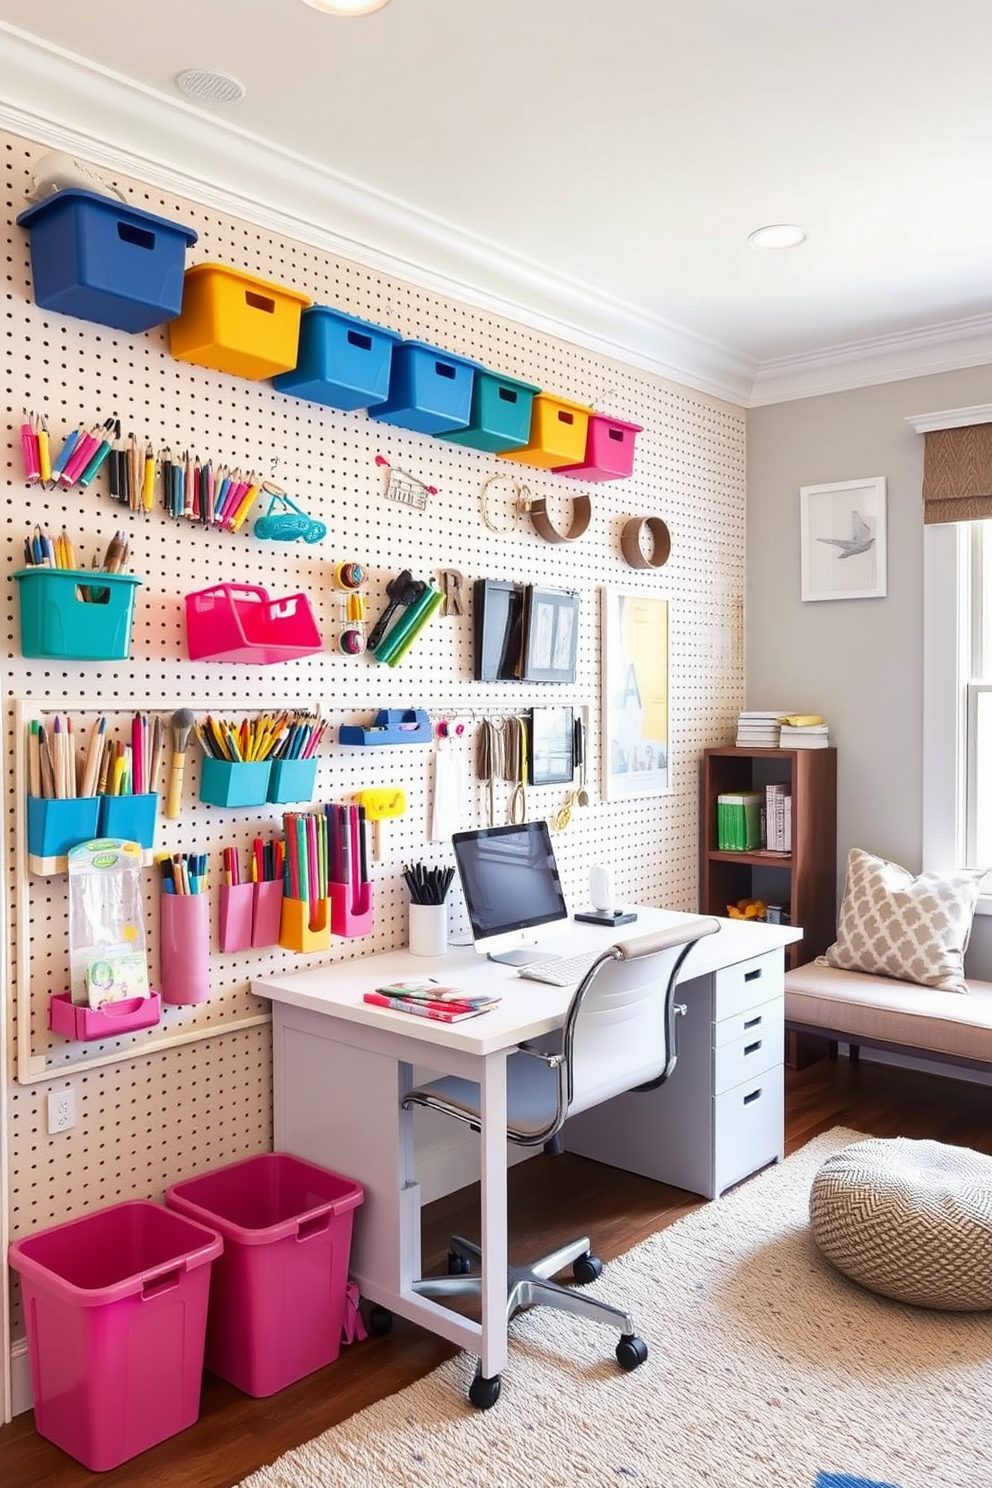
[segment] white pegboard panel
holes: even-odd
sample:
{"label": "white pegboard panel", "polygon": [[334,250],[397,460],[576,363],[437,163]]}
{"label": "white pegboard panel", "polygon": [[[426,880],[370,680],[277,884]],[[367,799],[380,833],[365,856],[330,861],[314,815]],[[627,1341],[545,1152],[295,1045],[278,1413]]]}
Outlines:
{"label": "white pegboard panel", "polygon": [[[72,699],[83,721],[101,712],[125,722],[139,701],[166,716],[182,706],[235,718],[284,706],[320,707],[332,724],[320,752],[315,800],[350,801],[358,789],[398,783],[407,792],[407,813],[389,825],[387,856],[374,866],[375,926],[361,941],[336,941],[324,956],[301,957],[280,949],[225,955],[213,946],[209,1003],[167,1010],[159,1028],[99,1045],[73,1045],[47,1032],[47,998],[66,977],[66,879],[28,875],[23,859],[12,703],[7,707],[4,812],[10,883],[5,926],[12,976],[31,1027],[10,1026],[22,1078],[10,1093],[12,1236],[118,1198],[154,1192],[189,1172],[267,1146],[271,1135],[268,1029],[250,1023],[268,1011],[248,990],[254,976],[391,949],[405,944],[407,896],[399,866],[411,860],[451,861],[445,845],[428,841],[432,747],[344,748],[335,742],[341,722],[370,722],[378,708],[418,706],[466,725],[454,748],[465,778],[465,827],[485,823],[485,793],[473,770],[479,720],[554,701],[587,709],[590,804],[555,839],[567,897],[578,908],[593,861],[611,860],[623,898],[689,909],[696,906],[698,762],[702,746],[728,738],[743,695],[744,419],[741,411],[484,312],[457,303],[134,182],[117,182],[135,206],[193,227],[200,236],[187,262],[219,261],[298,288],[314,298],[644,426],[629,480],[592,486],[277,393],[274,388],[173,360],[164,328],[135,336],[41,310],[33,304],[27,235],[13,220],[26,205],[32,166],[45,147],[5,134],[1,160],[5,214],[3,550],[7,573],[21,566],[24,536],[36,522],[69,529],[87,564],[119,527],[128,530],[139,589],[129,661],[90,664],[22,659],[14,582],[4,584],[1,642],[5,694],[42,714],[65,710]],[[470,583],[480,575],[577,590],[581,600],[577,680],[569,686],[474,683],[470,616],[436,617],[396,669],[335,649],[342,606],[333,571],[345,559],[367,566],[370,618],[380,613],[388,579],[403,567],[426,579],[452,566]],[[55,448],[78,423],[119,417],[124,435],[275,479],[329,530],[322,544],[260,542],[245,525],[239,535],[176,522],[161,511],[131,515],[109,499],[103,475],[86,492],[46,492],[23,481],[18,430],[23,408],[47,416]],[[670,603],[670,795],[606,803],[601,795],[600,589],[604,586],[666,597]],[[321,654],[266,668],[187,661],[182,596],[221,582],[262,585],[273,596],[308,593],[326,646]],[[282,807],[227,811],[198,802],[199,747],[192,746],[180,819],[159,824],[157,848],[210,852],[217,884],[220,849],[278,829]],[[576,544],[545,544],[508,496],[513,480],[545,498],[558,529],[566,527],[573,493],[591,493],[595,516]],[[619,533],[626,519],[661,515],[672,534],[672,556],[662,570],[633,571],[620,556]],[[72,1082],[81,1114],[76,1132],[48,1139],[39,1113],[50,1082]],[[423,513],[385,500],[378,455],[437,488]],[[565,798],[560,786],[529,791],[529,815],[552,814]],[[150,869],[146,899],[153,967],[157,953],[157,885]],[[490,491],[494,530],[481,520],[480,487],[497,472],[508,478]],[[452,902],[452,939],[468,937],[458,894]],[[510,787],[499,786],[498,811],[505,812]]]}

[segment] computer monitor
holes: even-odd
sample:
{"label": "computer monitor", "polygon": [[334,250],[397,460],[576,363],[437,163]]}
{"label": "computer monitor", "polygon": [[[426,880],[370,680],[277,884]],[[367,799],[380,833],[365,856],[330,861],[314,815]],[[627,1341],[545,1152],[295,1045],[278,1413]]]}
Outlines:
{"label": "computer monitor", "polygon": [[547,824],[545,820],[458,832],[452,838],[457,869],[464,893],[476,951],[497,960],[520,966],[547,956],[525,949],[536,945],[539,931],[568,923],[568,914]]}

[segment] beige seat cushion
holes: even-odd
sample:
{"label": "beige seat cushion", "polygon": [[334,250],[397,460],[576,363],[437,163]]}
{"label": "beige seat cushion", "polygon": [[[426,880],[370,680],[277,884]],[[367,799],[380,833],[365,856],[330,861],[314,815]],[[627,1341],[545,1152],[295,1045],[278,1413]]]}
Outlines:
{"label": "beige seat cushion", "polygon": [[870,1138],[847,1147],[825,1160],[812,1182],[809,1209],[811,1232],[821,1252],[843,1273],[866,1288],[916,1306],[946,1310],[992,1310],[992,1158],[970,1150],[928,1140]]}
{"label": "beige seat cushion", "polygon": [[908,870],[856,847],[849,852],[844,893],[838,922],[837,939],[825,952],[827,962],[842,969],[878,974],[958,993],[968,992],[963,965],[984,870],[963,868],[941,873],[923,873],[914,877]]}
{"label": "beige seat cushion", "polygon": [[992,1062],[992,983],[969,978],[967,996],[916,986],[901,980],[841,970],[814,961],[785,973],[785,1021],[833,1032],[854,1042],[882,1041],[956,1058]]}

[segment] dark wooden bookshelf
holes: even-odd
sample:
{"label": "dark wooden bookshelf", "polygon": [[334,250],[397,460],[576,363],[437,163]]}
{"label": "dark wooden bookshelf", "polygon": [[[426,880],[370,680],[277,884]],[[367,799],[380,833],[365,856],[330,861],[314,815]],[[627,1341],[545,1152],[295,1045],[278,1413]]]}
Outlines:
{"label": "dark wooden bookshelf", "polygon": [[[791,923],[803,929],[803,939],[787,949],[787,966],[799,965],[822,953],[835,937],[836,907],[836,749],[746,749],[728,746],[704,750],[702,772],[702,832],[700,907],[703,913],[726,915],[729,906],[744,898],[758,898],[783,907]],[[790,783],[792,799],[792,845],[790,853],[761,851],[723,852],[717,846],[717,796],[728,791],[761,790],[769,783]]]}

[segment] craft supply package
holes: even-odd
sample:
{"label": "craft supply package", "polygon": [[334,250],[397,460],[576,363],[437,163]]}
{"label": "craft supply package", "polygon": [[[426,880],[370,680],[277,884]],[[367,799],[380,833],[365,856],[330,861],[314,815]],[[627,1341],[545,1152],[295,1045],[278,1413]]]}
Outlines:
{"label": "craft supply package", "polygon": [[150,992],[146,954],[141,851],[137,844],[115,839],[97,839],[71,847],[68,856],[69,913],[68,920],[72,1004],[98,1008],[104,1004],[147,997]]}

